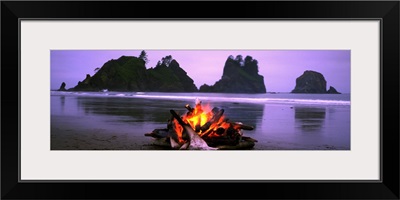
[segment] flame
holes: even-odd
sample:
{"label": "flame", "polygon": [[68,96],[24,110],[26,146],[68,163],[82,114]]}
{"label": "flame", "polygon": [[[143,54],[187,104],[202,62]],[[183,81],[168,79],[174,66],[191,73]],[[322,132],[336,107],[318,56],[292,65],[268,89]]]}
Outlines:
{"label": "flame", "polygon": [[[182,120],[186,123],[190,125],[192,129],[196,131],[201,137],[205,136],[206,137],[214,137],[219,136],[225,134],[227,129],[232,125],[226,121],[224,115],[220,116],[220,118],[216,121],[212,120],[216,113],[213,113],[210,104],[202,105],[200,101],[196,101],[195,107],[193,108],[188,105],[185,106],[189,111],[185,114],[181,116]],[[182,138],[183,131],[183,127],[180,125],[176,119],[174,119],[174,126],[180,142],[185,142]],[[208,127],[205,123],[211,123],[209,122],[213,121]]]}
{"label": "flame", "polygon": [[184,141],[182,137],[183,129],[183,128],[176,119],[173,120],[174,126],[173,126],[175,130],[175,131],[177,134],[179,141],[179,143],[183,143]]}
{"label": "flame", "polygon": [[192,112],[188,112],[184,117],[183,115],[183,120],[190,124],[193,129],[195,129],[196,126],[203,126],[210,118],[211,120],[211,110],[209,105],[203,106],[200,104],[196,104],[196,105]]}

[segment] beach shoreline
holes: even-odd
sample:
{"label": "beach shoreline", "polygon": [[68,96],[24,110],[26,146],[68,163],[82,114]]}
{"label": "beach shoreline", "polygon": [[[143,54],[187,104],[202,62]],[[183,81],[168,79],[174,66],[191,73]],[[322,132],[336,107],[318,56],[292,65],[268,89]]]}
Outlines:
{"label": "beach shoreline", "polygon": [[[174,109],[179,113],[185,113],[184,104],[189,102],[178,100],[137,99],[121,98],[109,98],[66,96],[51,96],[52,100],[51,121],[51,150],[168,150],[164,147],[154,145],[153,138],[144,136],[144,134],[160,128],[167,128],[167,122],[170,117],[169,110]],[[228,102],[213,102],[214,105],[225,109],[225,114],[230,120],[240,122],[255,127],[253,131],[243,130],[244,135],[258,140],[252,150],[350,150],[350,106],[329,106],[277,104],[255,104]]]}
{"label": "beach shoreline", "polygon": [[[73,117],[52,116],[53,121],[51,131],[51,150],[172,150],[164,146],[157,145],[154,138],[144,136],[144,131],[142,136],[138,135],[132,135],[129,131],[123,130],[116,131],[110,128],[99,127],[95,128],[86,127],[79,125],[82,122],[79,118]],[[316,147],[312,148],[304,146],[274,141],[258,141],[251,150],[332,150],[337,148],[327,145],[320,148]],[[154,128],[163,128],[161,124]],[[251,134],[245,134],[245,136],[249,136]]]}

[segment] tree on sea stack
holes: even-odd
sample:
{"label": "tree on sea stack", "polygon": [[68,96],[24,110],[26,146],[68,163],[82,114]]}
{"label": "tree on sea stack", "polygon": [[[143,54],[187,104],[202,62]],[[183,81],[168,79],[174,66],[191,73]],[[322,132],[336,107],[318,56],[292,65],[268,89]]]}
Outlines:
{"label": "tree on sea stack", "polygon": [[161,60],[161,64],[164,64],[165,66],[169,66],[173,59],[171,55],[170,55],[163,57]]}
{"label": "tree on sea stack", "polygon": [[202,92],[228,93],[266,93],[266,88],[264,82],[264,77],[258,73],[258,61],[250,56],[246,56],[243,60],[243,55],[238,55],[234,58],[231,54],[227,59],[223,68],[223,73],[221,79],[217,81],[214,85],[209,85],[205,84],[201,86],[199,91]]}
{"label": "tree on sea stack", "polygon": [[139,59],[142,59],[145,63],[146,65],[149,61],[147,55],[147,53],[143,50],[142,50],[139,56]]}
{"label": "tree on sea stack", "polygon": [[237,55],[235,59],[239,64],[241,66],[245,65],[244,64],[243,57],[242,55]]}

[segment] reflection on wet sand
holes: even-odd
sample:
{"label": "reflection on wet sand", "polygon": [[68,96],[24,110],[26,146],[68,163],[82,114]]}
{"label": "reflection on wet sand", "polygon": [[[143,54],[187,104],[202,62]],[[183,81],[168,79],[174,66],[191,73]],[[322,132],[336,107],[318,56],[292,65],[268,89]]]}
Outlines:
{"label": "reflection on wet sand", "polygon": [[65,106],[65,96],[60,96],[61,108],[64,112]]}
{"label": "reflection on wet sand", "polygon": [[105,115],[118,116],[123,117],[120,121],[131,122],[165,122],[170,118],[168,110],[164,109],[160,102],[147,100],[137,101],[135,99],[115,98],[89,98],[85,97],[83,98],[77,98],[77,105],[79,110],[84,110],[86,115]]}
{"label": "reflection on wet sand", "polygon": [[316,132],[320,130],[324,125],[324,123],[326,115],[326,108],[316,107],[294,107],[295,113],[295,123],[296,128],[299,128],[306,132]]}
{"label": "reflection on wet sand", "polygon": [[[174,109],[177,113],[182,114],[187,112],[185,105],[190,104],[195,102],[164,100],[144,99],[122,98],[92,98],[85,97],[81,98],[77,98],[77,105],[78,109],[84,111],[85,115],[108,115],[124,117],[122,121],[131,122],[167,122],[171,118],[169,110]],[[225,116],[231,121],[239,121],[247,125],[254,126],[262,119],[264,106],[260,104],[250,104],[226,102],[203,102],[203,104],[208,104],[212,107],[219,107],[225,110]]]}

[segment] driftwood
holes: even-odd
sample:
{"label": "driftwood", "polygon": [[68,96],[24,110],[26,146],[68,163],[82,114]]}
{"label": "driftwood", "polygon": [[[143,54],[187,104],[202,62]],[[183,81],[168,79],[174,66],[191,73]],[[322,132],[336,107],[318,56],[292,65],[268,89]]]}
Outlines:
{"label": "driftwood", "polygon": [[169,137],[169,129],[155,129],[150,133],[146,133],[145,136],[149,136],[155,138],[164,138]]}
{"label": "driftwood", "polygon": [[[241,150],[250,149],[254,147],[257,140],[251,139],[252,140],[242,139],[240,142],[235,145],[227,145],[229,144],[215,146],[215,148],[207,148],[207,150],[215,150],[213,149],[222,150]],[[167,148],[183,150],[204,150],[200,148],[189,148],[190,143],[189,142],[185,143],[181,146],[180,145],[176,146],[172,146],[170,142],[174,141],[169,138],[154,138],[154,140],[153,145],[154,145]]]}
{"label": "driftwood", "polygon": [[255,145],[255,143],[250,141],[242,141],[237,144],[235,145],[222,145],[218,146],[218,149],[221,150],[241,150],[253,148]]}
{"label": "driftwood", "polygon": [[200,117],[195,115],[204,112],[199,102],[194,109],[188,104],[184,106],[188,111],[185,115],[179,116],[174,110],[170,110],[171,118],[167,124],[167,128],[161,129],[155,129],[150,133],[146,133],[145,136],[151,137],[155,140],[153,144],[158,146],[169,147],[172,149],[187,150],[223,150],[246,149],[250,149],[254,147],[256,140],[250,137],[243,136],[242,130],[253,130],[254,127],[242,124],[241,122],[228,122],[228,118],[222,118],[225,110],[215,107],[206,115],[209,116],[208,121],[201,126],[199,121],[194,126],[192,122],[192,126],[183,120],[192,117]]}
{"label": "driftwood", "polygon": [[238,122],[234,123],[231,123],[234,127],[236,129],[251,130],[255,129],[254,128],[254,127],[241,124],[242,123],[236,123]]}
{"label": "driftwood", "polygon": [[240,143],[241,139],[239,135],[236,135],[232,137],[228,136],[210,137],[205,137],[204,139],[208,145],[214,147],[222,145],[230,145],[234,146]]}

